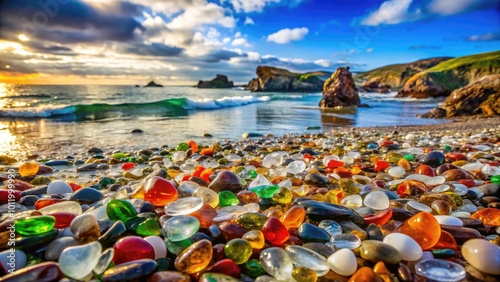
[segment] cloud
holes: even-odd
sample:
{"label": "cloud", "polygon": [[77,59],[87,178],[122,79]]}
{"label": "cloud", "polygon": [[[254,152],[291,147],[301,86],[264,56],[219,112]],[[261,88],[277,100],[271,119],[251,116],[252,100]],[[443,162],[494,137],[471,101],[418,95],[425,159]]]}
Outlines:
{"label": "cloud", "polygon": [[367,48],[366,51],[366,53],[372,53],[374,49],[372,48]]}
{"label": "cloud", "polygon": [[233,7],[236,12],[243,12],[247,13],[254,12],[262,12],[265,6],[272,3],[278,3],[281,1],[279,0],[228,0],[228,1]]}
{"label": "cloud", "polygon": [[183,53],[184,49],[176,47],[170,46],[165,45],[160,43],[153,43],[149,45],[143,44],[139,44],[131,45],[123,47],[122,52],[126,54],[137,54],[147,56],[156,56],[167,57],[178,56]]}
{"label": "cloud", "polygon": [[500,32],[491,32],[493,33],[488,33],[480,35],[472,35],[465,38],[465,40],[471,42],[490,41],[496,41],[500,40]]}
{"label": "cloud", "polygon": [[286,28],[278,31],[278,32],[268,35],[267,40],[269,42],[273,42],[279,44],[286,44],[291,42],[292,41],[296,41],[301,40],[307,35],[309,31],[308,28],[303,27],[301,28],[296,28],[292,29]]}
{"label": "cloud", "polygon": [[190,7],[186,9],[183,13],[176,17],[170,22],[167,25],[168,28],[173,29],[180,29],[189,30],[199,28],[204,25],[209,24],[217,24],[227,28],[234,28],[236,24],[236,19],[230,15],[226,15],[224,8],[213,3],[208,3],[203,6]]}
{"label": "cloud", "polygon": [[479,10],[488,9],[496,9],[499,7],[498,0],[435,0],[413,3],[413,0],[389,0],[382,3],[378,9],[372,12],[362,20],[361,24],[370,26],[374,26],[384,24],[398,24],[398,23],[414,21],[446,16]]}
{"label": "cloud", "polygon": [[420,50],[424,49],[431,50],[438,50],[443,48],[441,46],[427,45],[414,45],[409,47],[410,50]]}
{"label": "cloud", "polygon": [[201,61],[208,63],[214,63],[224,61],[228,61],[232,58],[242,57],[246,57],[246,54],[240,54],[240,53],[228,50],[221,49],[210,53],[200,58]]}
{"label": "cloud", "polygon": [[232,41],[231,45],[234,46],[240,46],[249,47],[251,46],[247,41],[245,38],[240,38],[242,37],[238,38],[237,38]]}
{"label": "cloud", "polygon": [[251,20],[251,18],[247,16],[245,20],[244,25],[253,25],[255,24],[253,20],[252,18]]}

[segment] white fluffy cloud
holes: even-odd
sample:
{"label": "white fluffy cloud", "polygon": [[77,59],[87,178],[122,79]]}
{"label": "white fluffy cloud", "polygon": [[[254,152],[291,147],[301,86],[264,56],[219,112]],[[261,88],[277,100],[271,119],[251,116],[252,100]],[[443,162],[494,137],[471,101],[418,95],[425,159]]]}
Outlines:
{"label": "white fluffy cloud", "polygon": [[169,23],[168,23],[167,27],[171,29],[193,29],[198,28],[206,24],[217,24],[227,28],[233,28],[236,24],[236,20],[233,16],[229,15],[226,16],[224,8],[213,3],[209,3],[203,6],[196,6],[187,8],[183,13],[176,17]]}
{"label": "white fluffy cloud", "polygon": [[498,0],[433,0],[424,4],[413,3],[413,0],[388,0],[381,4],[379,8],[368,15],[362,22],[363,25],[375,26],[382,24],[397,24],[403,22],[413,21],[427,19],[442,16],[446,16],[483,9],[496,8],[498,7]]}
{"label": "white fluffy cloud", "polygon": [[232,41],[231,45],[234,46],[240,46],[249,47],[251,46],[247,41],[245,38],[240,38],[242,37],[238,38],[237,38]]}
{"label": "white fluffy cloud", "polygon": [[279,44],[286,44],[291,42],[292,41],[296,41],[301,40],[308,34],[309,30],[305,27],[300,27],[302,28],[296,28],[292,29],[286,28],[278,31],[278,32],[271,34],[267,37],[267,41],[269,42],[273,42]]}
{"label": "white fluffy cloud", "polygon": [[[233,7],[236,12],[243,12],[247,13],[252,12],[262,12],[264,7],[269,4],[274,3],[278,3],[281,1],[279,0],[228,0],[228,1]],[[225,1],[220,1],[223,2]]]}
{"label": "white fluffy cloud", "polygon": [[244,25],[253,25],[255,24],[253,20],[253,19],[247,16],[245,20]]}

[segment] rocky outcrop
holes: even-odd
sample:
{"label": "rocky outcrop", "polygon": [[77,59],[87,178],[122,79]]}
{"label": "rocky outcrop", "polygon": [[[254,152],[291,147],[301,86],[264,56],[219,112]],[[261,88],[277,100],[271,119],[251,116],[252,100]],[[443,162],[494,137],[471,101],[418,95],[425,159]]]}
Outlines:
{"label": "rocky outcrop", "polygon": [[418,116],[425,118],[440,118],[460,116],[466,116],[479,114],[488,115],[500,115],[500,74],[496,74],[485,76],[473,83],[459,89],[453,91],[443,103],[438,107],[425,114]]}
{"label": "rocky outcrop", "polygon": [[454,90],[465,86],[476,81],[480,78],[486,75],[500,73],[500,51],[479,54],[452,59],[442,62],[435,66],[419,73],[410,78],[405,84],[396,97],[426,98],[433,97],[446,97]]}
{"label": "rocky outcrop", "polygon": [[355,79],[361,86],[360,90],[370,92],[377,92],[384,93],[391,90],[396,91],[402,88],[408,79],[410,79],[413,75],[430,68],[444,61],[451,59],[453,57],[437,57],[435,58],[424,59],[409,63],[388,65],[365,72],[359,74],[355,76]]}
{"label": "rocky outcrop", "polygon": [[303,73],[305,74],[293,73],[287,70],[274,67],[264,66],[258,66],[256,72],[258,77],[251,80],[244,89],[256,92],[317,92],[321,91],[324,81],[318,77],[325,72]]}
{"label": "rocky outcrop", "polygon": [[349,72],[349,67],[339,67],[335,73],[333,73],[331,77],[325,81],[323,89],[323,97],[318,105],[322,108],[356,106],[360,106],[360,100],[356,86],[354,80],[350,71]]}
{"label": "rocky outcrop", "polygon": [[230,88],[234,87],[234,84],[231,80],[230,82],[227,76],[221,74],[217,74],[215,78],[209,81],[206,81],[200,80],[197,85],[197,88]]}
{"label": "rocky outcrop", "polygon": [[154,81],[151,81],[146,85],[143,87],[163,87],[163,85],[155,83]]}

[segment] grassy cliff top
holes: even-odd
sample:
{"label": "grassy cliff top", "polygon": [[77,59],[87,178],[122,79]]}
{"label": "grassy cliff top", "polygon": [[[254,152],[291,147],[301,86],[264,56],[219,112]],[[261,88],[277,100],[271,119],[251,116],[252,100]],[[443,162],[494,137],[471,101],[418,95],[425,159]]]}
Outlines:
{"label": "grassy cliff top", "polygon": [[381,77],[389,75],[399,76],[399,75],[407,70],[407,68],[412,68],[421,71],[431,67],[441,62],[446,61],[453,58],[451,57],[437,57],[424,59],[408,63],[396,64],[389,65],[377,68],[370,71],[364,72],[357,75],[357,78],[361,78],[368,79],[379,76]]}

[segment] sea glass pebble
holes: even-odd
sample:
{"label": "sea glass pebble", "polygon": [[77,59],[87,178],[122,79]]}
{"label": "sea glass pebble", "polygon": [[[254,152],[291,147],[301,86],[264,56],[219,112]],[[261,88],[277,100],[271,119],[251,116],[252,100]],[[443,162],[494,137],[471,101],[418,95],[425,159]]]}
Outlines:
{"label": "sea glass pebble", "polygon": [[225,244],[224,248],[224,252],[225,256],[233,261],[237,264],[242,264],[246,262],[250,257],[252,254],[252,248],[251,244],[247,241],[243,239],[233,239],[231,240]]}
{"label": "sea glass pebble", "polygon": [[210,263],[212,259],[213,253],[213,249],[210,240],[203,239],[194,243],[179,254],[175,260],[174,266],[176,270],[186,274],[192,274],[200,271],[206,268]]}
{"label": "sea glass pebble", "polygon": [[12,272],[18,270],[19,270],[25,267],[27,262],[27,258],[26,253],[20,250],[13,250],[10,249],[0,252],[0,264],[2,268],[6,270]]}
{"label": "sea glass pebble", "polygon": [[77,280],[81,280],[91,273],[94,268],[97,264],[99,260],[101,254],[102,248],[100,243],[96,242],[92,242],[87,244],[79,246],[75,246],[66,248],[61,254],[59,258],[59,265],[61,270],[65,275],[69,277]]}
{"label": "sea glass pebble", "polygon": [[380,210],[387,209],[389,206],[389,199],[385,192],[381,191],[372,191],[365,196],[364,201],[364,205],[371,208],[375,210]]}
{"label": "sea glass pebble", "polygon": [[404,234],[400,233],[392,233],[384,236],[383,242],[392,246],[398,250],[400,254],[402,259],[408,261],[414,261],[419,260],[422,256],[422,249],[415,240],[408,236]]}
{"label": "sea glass pebble", "polygon": [[154,206],[161,207],[178,199],[178,194],[177,190],[173,184],[167,180],[160,177],[156,176],[149,179],[144,186],[145,195],[144,193],[144,199],[152,203]]}
{"label": "sea glass pebble", "polygon": [[290,281],[292,276],[293,264],[286,251],[280,248],[276,247],[272,247],[265,249],[261,252],[259,260],[263,268],[269,275],[273,276],[276,280]]}
{"label": "sea glass pebble", "polygon": [[327,263],[326,258],[319,254],[307,248],[300,246],[288,246],[284,249],[295,266],[301,266],[306,267],[316,272],[318,277],[324,276],[330,269]]}
{"label": "sea glass pebble", "polygon": [[154,249],[152,245],[142,238],[137,236],[126,236],[117,241],[114,246],[114,253],[113,262],[117,265],[127,262],[139,259],[144,259],[148,258],[153,259],[155,258],[155,254]]}
{"label": "sea glass pebble", "polygon": [[361,244],[361,239],[357,236],[353,234],[349,233],[345,233],[343,234],[339,234],[332,236],[330,241],[334,247],[338,249],[343,248],[354,249],[358,248]]}
{"label": "sea glass pebble", "polygon": [[337,235],[342,234],[342,228],[336,221],[330,220],[322,220],[318,225],[318,226],[328,232],[329,235],[333,237],[333,236]]}
{"label": "sea glass pebble", "polygon": [[48,186],[47,190],[47,194],[52,195],[58,194],[63,195],[68,193],[72,193],[74,192],[70,185],[67,183],[61,180],[53,180]]}
{"label": "sea glass pebble", "polygon": [[438,259],[430,259],[421,261],[415,265],[415,270],[417,274],[425,277],[434,281],[447,281],[451,282],[456,281],[460,281],[466,277],[466,272],[464,267],[456,263],[444,260]]}
{"label": "sea glass pebble", "polygon": [[462,220],[458,219],[457,217],[445,215],[434,215],[434,216],[439,223],[439,224],[443,225],[456,226],[463,226],[463,224]]}
{"label": "sea glass pebble", "polygon": [[192,216],[184,215],[179,215],[173,217],[166,221],[162,228],[163,232],[164,232],[165,238],[173,242],[176,242],[184,240],[192,236],[198,231],[200,227],[200,223],[198,219]]}
{"label": "sea glass pebble", "polygon": [[462,254],[466,261],[481,271],[489,274],[496,275],[500,275],[500,248],[494,244],[486,240],[480,239],[471,239],[464,243],[461,249],[462,250]]}
{"label": "sea glass pebble", "polygon": [[15,226],[15,231],[20,234],[28,236],[41,234],[45,233],[49,231],[54,227],[55,223],[55,218],[52,216],[32,216],[34,217],[29,217],[22,219],[16,221]]}
{"label": "sea glass pebble", "polygon": [[181,198],[165,206],[165,213],[170,216],[182,215],[186,215],[194,212],[200,209],[203,205],[203,201],[201,198],[195,197],[187,197],[185,198]]}
{"label": "sea glass pebble", "polygon": [[329,256],[327,260],[329,266],[331,270],[340,275],[349,276],[355,273],[357,269],[357,263],[355,254],[349,249],[345,248],[342,248],[337,251]]}
{"label": "sea glass pebble", "polygon": [[161,237],[157,236],[149,236],[144,238],[144,240],[151,244],[154,250],[155,256],[155,260],[162,258],[165,258],[167,254],[167,249],[164,241]]}

